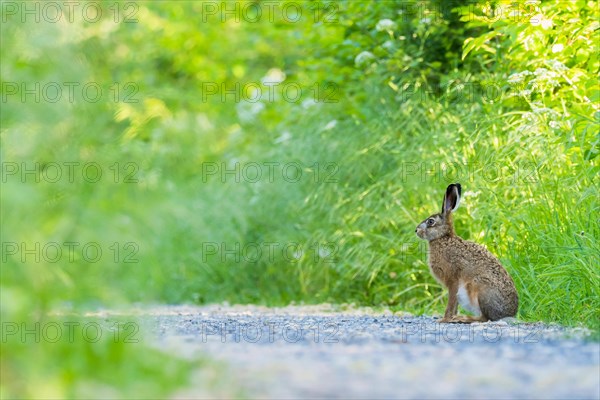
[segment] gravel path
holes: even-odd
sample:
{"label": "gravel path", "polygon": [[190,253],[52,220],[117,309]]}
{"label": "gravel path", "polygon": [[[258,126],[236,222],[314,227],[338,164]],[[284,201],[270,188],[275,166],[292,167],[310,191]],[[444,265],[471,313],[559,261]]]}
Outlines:
{"label": "gravel path", "polygon": [[514,320],[463,325],[437,323],[430,317],[376,312],[366,309],[339,311],[326,305],[271,308],[249,306],[163,307],[145,311],[143,319],[159,347],[192,358],[206,356],[217,361],[217,367],[198,372],[194,387],[176,394],[178,398],[214,397],[275,398],[317,398],[364,399],[387,398],[500,399],[513,398],[550,399],[600,399],[600,343],[586,339],[588,332],[583,328],[570,329],[554,325],[518,323]]}

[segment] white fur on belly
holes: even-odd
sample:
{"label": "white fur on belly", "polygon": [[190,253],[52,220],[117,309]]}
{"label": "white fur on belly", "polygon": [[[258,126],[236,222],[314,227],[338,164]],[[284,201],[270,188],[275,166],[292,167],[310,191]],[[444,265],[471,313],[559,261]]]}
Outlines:
{"label": "white fur on belly", "polygon": [[477,299],[472,303],[471,300],[466,289],[465,284],[461,282],[458,289],[457,295],[459,303],[464,309],[471,313],[475,316],[481,316],[481,311]]}

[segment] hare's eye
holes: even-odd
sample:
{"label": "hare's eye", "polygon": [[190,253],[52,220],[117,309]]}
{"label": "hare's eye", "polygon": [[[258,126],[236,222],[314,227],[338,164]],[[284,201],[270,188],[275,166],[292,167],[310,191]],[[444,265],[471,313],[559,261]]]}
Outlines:
{"label": "hare's eye", "polygon": [[427,225],[429,226],[433,226],[435,224],[435,220],[433,218],[429,218],[427,221]]}

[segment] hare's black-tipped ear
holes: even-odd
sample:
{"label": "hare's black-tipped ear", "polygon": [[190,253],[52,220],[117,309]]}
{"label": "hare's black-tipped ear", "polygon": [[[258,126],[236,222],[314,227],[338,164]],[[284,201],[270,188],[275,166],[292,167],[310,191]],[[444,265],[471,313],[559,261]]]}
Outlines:
{"label": "hare's black-tipped ear", "polygon": [[442,214],[453,212],[459,207],[462,190],[460,183],[450,184],[447,188],[443,203],[442,210]]}

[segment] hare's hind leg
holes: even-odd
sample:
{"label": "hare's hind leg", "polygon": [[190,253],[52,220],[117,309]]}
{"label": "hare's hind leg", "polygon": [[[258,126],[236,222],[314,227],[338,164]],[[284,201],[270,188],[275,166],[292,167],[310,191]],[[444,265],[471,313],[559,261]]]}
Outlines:
{"label": "hare's hind leg", "polygon": [[475,317],[471,316],[456,316],[452,318],[449,322],[454,323],[467,323],[465,324],[476,322],[484,322],[488,321],[488,318],[483,315]]}
{"label": "hare's hind leg", "polygon": [[503,297],[501,292],[495,289],[485,291],[479,295],[479,303],[482,315],[484,316],[489,320],[496,321],[505,317],[514,315],[511,311],[507,309],[507,301],[505,297]]}

